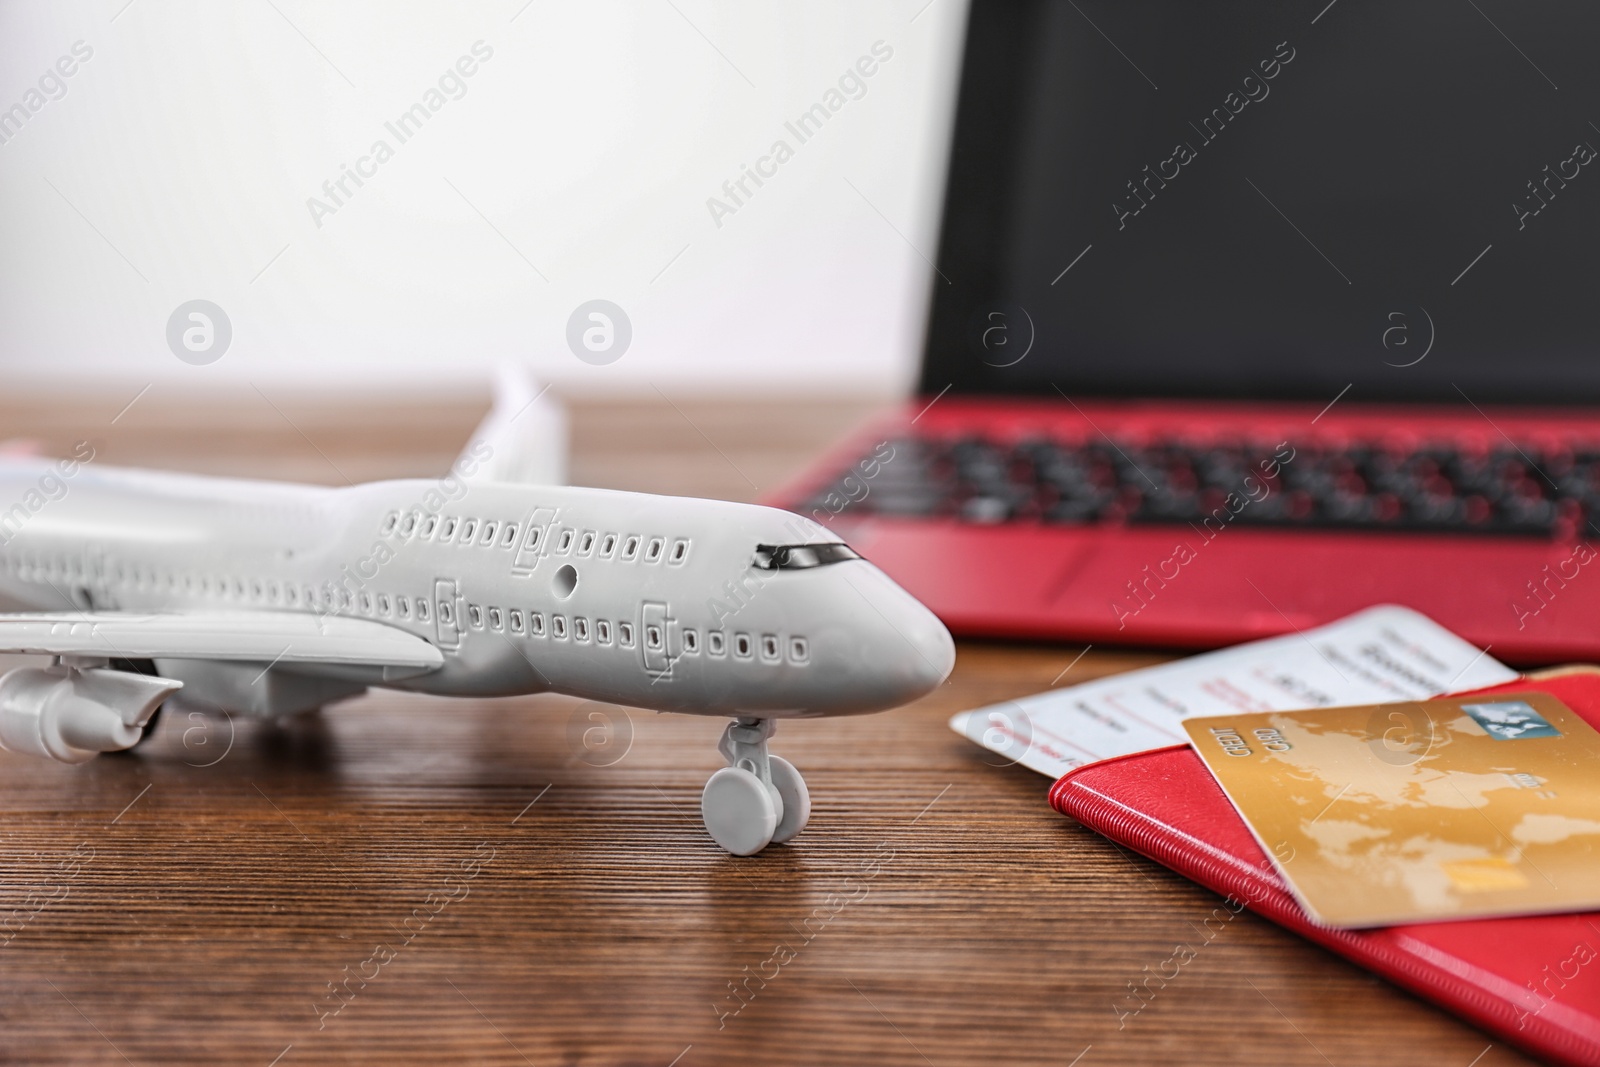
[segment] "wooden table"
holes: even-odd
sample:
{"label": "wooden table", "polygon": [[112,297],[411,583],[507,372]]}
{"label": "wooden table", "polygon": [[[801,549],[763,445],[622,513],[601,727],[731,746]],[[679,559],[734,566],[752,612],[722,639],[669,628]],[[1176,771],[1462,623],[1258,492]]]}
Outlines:
{"label": "wooden table", "polygon": [[[78,769],[0,754],[0,903],[14,909],[0,933],[0,1062],[35,1064],[680,1064],[1057,1064],[1426,1064],[1495,1067],[1524,1060],[1478,1031],[1248,913],[1233,918],[1139,1014],[1118,1019],[1129,984],[1161,966],[1220,904],[1214,895],[1058,816],[1045,803],[1046,778],[999,765],[944,725],[951,712],[1050,687],[1078,649],[964,643],[952,681],[917,704],[875,717],[785,724],[774,747],[804,769],[817,805],[809,830],[794,844],[745,860],[720,854],[700,827],[697,806],[722,722],[611,709],[609,725],[569,698],[457,701],[378,693],[282,726],[171,719],[138,755],[102,757]],[[196,401],[158,386],[112,422],[133,391],[72,400],[13,394],[0,400],[0,437],[31,435],[59,448],[89,437],[103,461],[326,481],[441,472],[483,407],[481,403],[291,397],[264,390]],[[867,412],[863,404],[692,403],[575,406],[575,482],[751,498]],[[1156,653],[1095,651],[1073,666],[1066,683],[1159,661]]]}

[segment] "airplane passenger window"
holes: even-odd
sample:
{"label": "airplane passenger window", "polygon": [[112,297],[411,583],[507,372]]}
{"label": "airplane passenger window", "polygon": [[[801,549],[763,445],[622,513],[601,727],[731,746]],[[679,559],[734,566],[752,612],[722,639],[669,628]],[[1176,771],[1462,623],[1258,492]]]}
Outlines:
{"label": "airplane passenger window", "polygon": [[708,650],[711,655],[721,657],[725,652],[725,635],[720,631],[713,631],[708,634]]}
{"label": "airplane passenger window", "polygon": [[460,537],[458,543],[464,545],[468,545],[473,542],[478,526],[477,519],[468,518],[464,520],[461,529]]}
{"label": "airplane passenger window", "polygon": [[560,639],[565,639],[567,635],[566,617],[560,615],[552,615],[552,632],[554,637]]}
{"label": "airplane passenger window", "polygon": [[638,536],[629,536],[626,541],[623,548],[621,559],[625,561],[632,561],[637,555],[640,540]]}
{"label": "airplane passenger window", "polygon": [[514,523],[506,525],[501,541],[501,547],[510,547],[514,545],[517,539],[518,525]]}
{"label": "airplane passenger window", "polygon": [[692,629],[685,629],[682,634],[683,648],[686,653],[694,653],[698,651],[698,636],[696,631]]}
{"label": "airplane passenger window", "polygon": [[610,621],[605,620],[599,620],[596,624],[597,642],[602,645],[610,645],[612,638]]}
{"label": "airplane passenger window", "polygon": [[574,620],[574,629],[575,639],[582,642],[588,641],[589,637],[589,633],[588,620],[583,617],[576,617]]}
{"label": "airplane passenger window", "polygon": [[454,535],[458,523],[458,519],[454,517],[446,517],[443,522],[438,538],[441,543],[450,541]]}
{"label": "airplane passenger window", "polygon": [[500,632],[503,628],[503,620],[501,612],[498,607],[489,607],[488,612],[489,625],[493,629]]}
{"label": "airplane passenger window", "polygon": [[776,635],[762,635],[761,642],[762,659],[774,662],[778,660],[780,655],[780,646]]}
{"label": "airplane passenger window", "polygon": [[543,637],[545,630],[543,613],[531,612],[529,616],[529,625],[530,633],[536,637]]}
{"label": "airplane passenger window", "polygon": [[[446,625],[453,624],[453,607],[449,600],[444,599],[440,599],[438,603],[438,612],[441,622]],[[409,602],[403,599],[400,601],[402,617],[405,612],[405,605]]]}
{"label": "airplane passenger window", "polygon": [[439,521],[437,516],[430,516],[425,519],[419,532],[419,538],[423,540],[431,539],[436,530]]}
{"label": "airplane passenger window", "polygon": [[673,564],[679,564],[685,561],[688,548],[688,541],[680,539],[674,542],[673,548],[669,562]]}
{"label": "airplane passenger window", "polygon": [[596,537],[595,531],[586,531],[581,539],[578,551],[580,556],[587,556],[592,552]]}
{"label": "airplane passenger window", "polygon": [[468,604],[468,615],[469,625],[475,629],[483,629],[483,615],[482,610],[478,605],[472,604]]}
{"label": "airplane passenger window", "polygon": [[619,624],[619,644],[625,648],[632,648],[634,643],[633,630],[631,623],[624,622]]}
{"label": "airplane passenger window", "polygon": [[735,655],[740,658],[749,658],[752,653],[752,649],[751,640],[748,634],[736,634],[734,646]]}
{"label": "airplane passenger window", "polygon": [[415,511],[408,512],[401,522],[399,529],[400,536],[403,538],[410,538],[415,531],[419,521],[419,514]]}
{"label": "airplane passenger window", "polygon": [[362,593],[360,599],[361,610],[363,614],[370,615],[373,613],[374,607],[373,599],[370,593]]}
{"label": "airplane passenger window", "polygon": [[509,623],[511,632],[517,634],[522,634],[524,631],[524,625],[522,612],[516,608],[509,611]]}
{"label": "airplane passenger window", "polygon": [[402,620],[410,618],[410,601],[406,598],[401,598],[397,603],[399,616]]}
{"label": "airplane passenger window", "polygon": [[416,602],[416,615],[419,620],[425,622],[429,621],[429,607],[428,602],[425,598],[419,597]]}
{"label": "airplane passenger window", "polygon": [[495,540],[496,534],[498,530],[498,522],[490,521],[485,523],[480,543],[484,545],[492,545]]}
{"label": "airplane passenger window", "polygon": [[558,544],[556,550],[557,554],[565,554],[569,552],[572,546],[574,535],[574,531],[570,529],[564,529],[561,532]]}
{"label": "airplane passenger window", "polygon": [[387,594],[380,594],[377,598],[377,604],[379,612],[386,617],[391,615],[392,604],[390,598]]}
{"label": "airplane passenger window", "polygon": [[381,534],[385,536],[393,533],[399,521],[399,512],[389,512],[384,519],[381,528]]}
{"label": "airplane passenger window", "polygon": [[660,538],[653,538],[649,543],[645,556],[646,562],[653,563],[658,561],[661,557],[664,547],[664,541]]}
{"label": "airplane passenger window", "polygon": [[804,663],[808,661],[809,655],[809,646],[806,638],[797,636],[790,639],[789,655],[791,660],[796,663]]}
{"label": "airplane passenger window", "polygon": [[602,542],[600,553],[601,558],[610,558],[615,550],[617,539],[616,535],[608,533]]}
{"label": "airplane passenger window", "polygon": [[662,646],[662,631],[658,626],[652,625],[646,628],[646,647],[651,650],[659,650]]}

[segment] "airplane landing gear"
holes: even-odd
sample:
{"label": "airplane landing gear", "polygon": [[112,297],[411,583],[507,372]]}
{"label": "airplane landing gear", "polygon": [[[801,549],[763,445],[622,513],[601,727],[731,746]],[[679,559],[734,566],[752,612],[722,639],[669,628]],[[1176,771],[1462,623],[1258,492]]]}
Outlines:
{"label": "airplane landing gear", "polygon": [[773,842],[782,843],[794,838],[808,823],[811,807],[808,789],[800,773],[786,759],[768,754],[767,742],[775,730],[775,721],[740,717],[728,725],[718,747],[730,765],[712,774],[703,791],[701,807],[705,827],[718,844],[734,855],[753,855]]}

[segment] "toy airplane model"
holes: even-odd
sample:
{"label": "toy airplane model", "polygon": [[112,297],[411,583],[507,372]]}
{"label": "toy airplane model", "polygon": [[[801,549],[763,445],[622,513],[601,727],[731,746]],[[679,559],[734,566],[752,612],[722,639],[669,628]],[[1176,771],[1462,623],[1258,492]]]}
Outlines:
{"label": "toy airplane model", "polygon": [[[53,667],[17,669],[0,678],[0,746],[69,763],[133,746],[163,703],[271,718],[311,710],[377,686],[450,696],[501,696],[551,692],[659,710],[731,717],[719,747],[730,765],[713,773],[701,796],[705,828],[729,852],[745,856],[799,834],[811,813],[807,786],[792,764],[767,752],[775,720],[881,711],[919,697],[943,682],[954,664],[954,642],[932,613],[817,523],[771,508],[717,501],[518,483],[552,473],[529,453],[512,394],[503,390],[497,406],[447,477],[327,488],[101,467],[86,445],[70,460],[0,457],[0,601],[22,613],[0,615],[0,652],[55,656]],[[557,455],[563,446],[545,432],[536,444]]]}

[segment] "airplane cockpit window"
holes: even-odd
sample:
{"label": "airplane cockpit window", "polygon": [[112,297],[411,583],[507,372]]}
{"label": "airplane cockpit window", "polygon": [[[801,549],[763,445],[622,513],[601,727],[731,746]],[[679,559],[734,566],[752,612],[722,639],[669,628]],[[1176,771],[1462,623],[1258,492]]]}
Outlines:
{"label": "airplane cockpit window", "polygon": [[755,554],[754,567],[765,570],[802,570],[850,560],[858,560],[863,558],[848,546],[842,543],[773,546],[771,545],[757,545]]}

